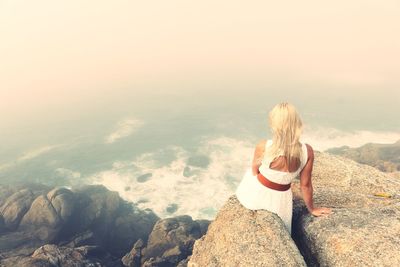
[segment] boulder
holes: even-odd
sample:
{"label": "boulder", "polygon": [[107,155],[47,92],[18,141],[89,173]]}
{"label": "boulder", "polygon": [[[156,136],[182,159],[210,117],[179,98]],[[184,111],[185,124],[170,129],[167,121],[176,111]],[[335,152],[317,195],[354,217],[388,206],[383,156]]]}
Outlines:
{"label": "boulder", "polygon": [[323,153],[316,153],[312,180],[314,191],[313,197],[315,206],[331,207],[334,213],[324,217],[315,217],[309,214],[301,197],[299,186],[299,180],[295,180],[292,187],[294,192],[293,237],[309,266],[400,266],[400,219],[400,182],[395,178],[372,167],[354,162],[348,159]]}
{"label": "boulder", "polygon": [[43,260],[49,262],[53,266],[83,266],[101,266],[100,262],[93,261],[89,259],[90,253],[96,252],[97,247],[86,246],[73,248],[63,247],[59,247],[53,244],[48,244],[39,248],[33,253],[31,257],[35,260]]}
{"label": "boulder", "polygon": [[124,266],[129,267],[140,267],[141,265],[141,251],[144,246],[143,240],[141,239],[139,239],[134,245],[130,252],[125,255],[122,259],[122,262]]}
{"label": "boulder", "polygon": [[0,212],[4,220],[5,227],[9,230],[15,230],[18,226],[22,218],[29,209],[32,203],[35,198],[35,196],[31,190],[27,189],[23,189],[16,192],[10,196],[5,200],[3,204],[0,208]]}
{"label": "boulder", "polygon": [[52,242],[58,238],[58,234],[70,219],[75,207],[74,196],[72,192],[65,188],[55,188],[46,195],[42,195],[36,198],[32,204],[28,212],[24,216],[20,223],[19,230],[30,231],[40,239],[48,242]]}
{"label": "boulder", "polygon": [[[81,238],[80,245],[96,245],[101,246],[108,250],[115,255],[121,257],[127,253],[139,238],[146,242],[149,235],[154,225],[159,218],[153,211],[137,209],[132,203],[129,203],[120,198],[118,192],[110,191],[105,187],[101,185],[89,185],[73,189],[76,197],[76,204],[78,208],[73,214],[69,225],[66,230],[62,235],[65,239],[72,236],[75,238],[81,233],[85,233],[85,238]],[[92,235],[86,234],[89,229]]]}
{"label": "boulder", "polygon": [[142,240],[143,242],[147,242],[148,237],[152,230],[156,222],[160,219],[152,210],[148,209],[140,210],[131,203],[124,202],[120,205],[120,210],[111,227],[110,228],[110,234],[106,243],[106,247],[109,251],[117,256],[122,257],[133,245],[138,240]]}
{"label": "boulder", "polygon": [[6,231],[7,228],[6,227],[4,219],[1,213],[0,216],[0,234],[5,231]]}
{"label": "boulder", "polygon": [[117,192],[110,191],[103,186],[89,185],[72,189],[62,188],[55,188],[51,190],[41,190],[46,187],[36,186],[32,188],[19,188],[0,186],[0,191],[8,196],[0,196],[3,201],[1,208],[3,212],[0,216],[0,240],[0,265],[7,261],[11,262],[16,261],[35,263],[32,262],[42,262],[34,259],[27,260],[26,257],[30,255],[39,247],[49,243],[70,248],[88,246],[98,246],[109,254],[114,266],[116,261],[120,263],[120,258],[129,251],[139,238],[147,243],[148,236],[159,218],[151,209],[140,210],[132,203],[127,202],[120,198]]}
{"label": "boulder", "polygon": [[61,220],[67,223],[75,209],[75,197],[72,191],[66,188],[60,188],[55,188],[49,192],[47,194],[47,198],[51,203],[51,204]]}
{"label": "boulder", "polygon": [[191,255],[194,242],[203,235],[208,225],[209,221],[205,220],[194,221],[191,216],[185,215],[175,217],[167,218],[159,220],[154,226],[148,238],[147,244],[144,248],[142,243],[136,243],[130,252],[122,259],[125,266],[176,266],[180,263],[182,265],[186,258]]}
{"label": "boulder", "polygon": [[238,200],[235,195],[231,195],[220,209],[214,221],[209,225],[207,233],[195,242],[192,254],[188,262],[188,267],[195,267],[206,266],[210,267],[227,266],[307,266],[301,254],[284,225],[283,221],[279,218],[277,214],[264,210],[253,211],[245,208]]}
{"label": "boulder", "polygon": [[47,244],[38,248],[34,251],[32,255],[28,256],[18,256],[6,259],[0,262],[1,266],[8,267],[12,267],[16,266],[27,267],[36,266],[45,267],[49,266],[50,267],[68,267],[72,266],[79,267],[88,267],[103,266],[97,259],[92,257],[92,254],[97,254],[97,247],[93,247],[87,246],[72,248],[64,247],[60,247],[56,245],[52,244]]}
{"label": "boulder", "polygon": [[[16,231],[14,232],[6,232],[0,235],[0,258],[6,258],[18,256],[23,255],[21,256],[26,256],[32,254],[34,250],[40,246],[46,243],[42,240],[38,239],[29,232]],[[0,262],[0,266],[2,266],[1,261]]]}

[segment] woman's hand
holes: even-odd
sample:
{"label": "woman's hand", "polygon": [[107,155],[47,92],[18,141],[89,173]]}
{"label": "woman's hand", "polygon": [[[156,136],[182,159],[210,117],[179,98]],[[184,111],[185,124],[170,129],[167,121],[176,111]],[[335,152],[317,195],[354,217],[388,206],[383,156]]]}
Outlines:
{"label": "woman's hand", "polygon": [[331,208],[321,207],[316,207],[314,208],[309,212],[312,214],[312,215],[317,217],[322,216],[327,216],[329,214],[333,213]]}

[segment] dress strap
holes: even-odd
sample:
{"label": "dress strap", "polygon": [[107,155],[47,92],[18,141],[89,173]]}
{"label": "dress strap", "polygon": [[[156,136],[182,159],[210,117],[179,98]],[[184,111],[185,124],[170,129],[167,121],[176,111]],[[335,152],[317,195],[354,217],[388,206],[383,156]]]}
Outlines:
{"label": "dress strap", "polygon": [[268,160],[266,152],[268,147],[272,145],[272,140],[268,139],[265,143],[264,152],[263,161],[265,164],[269,164],[270,162]]}

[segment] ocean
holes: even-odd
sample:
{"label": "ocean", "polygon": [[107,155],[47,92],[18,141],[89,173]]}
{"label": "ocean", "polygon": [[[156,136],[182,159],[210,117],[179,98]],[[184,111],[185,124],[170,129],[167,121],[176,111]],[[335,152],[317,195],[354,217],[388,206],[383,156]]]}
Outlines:
{"label": "ocean", "polygon": [[218,209],[235,190],[246,170],[250,165],[256,143],[271,136],[267,122],[267,114],[274,105],[282,101],[292,102],[297,108],[305,125],[302,141],[311,144],[315,150],[323,151],[329,148],[347,145],[354,148],[369,142],[380,143],[393,143],[400,139],[400,122],[397,117],[400,112],[400,94],[396,89],[383,91],[378,89],[346,88],[339,85],[279,84],[268,86],[257,84],[221,84],[208,81],[206,85],[200,82],[195,85],[179,84],[141,88],[133,86],[108,92],[105,97],[100,91],[70,105],[43,107],[43,111],[27,115],[18,121],[12,120],[14,114],[7,114],[8,121],[3,123],[1,132],[2,144],[0,152],[0,183],[21,182],[38,182],[56,186],[73,186],[85,184],[101,184],[112,190],[118,191],[122,198],[135,203],[141,208],[149,208],[162,218],[185,214],[190,215],[195,219],[213,219]]}

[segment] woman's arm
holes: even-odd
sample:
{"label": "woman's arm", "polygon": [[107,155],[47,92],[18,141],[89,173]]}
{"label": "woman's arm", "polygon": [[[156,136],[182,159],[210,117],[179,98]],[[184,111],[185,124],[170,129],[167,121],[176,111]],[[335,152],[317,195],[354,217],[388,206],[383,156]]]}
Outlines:
{"label": "woman's arm", "polygon": [[313,190],[311,178],[313,167],[314,157],[314,153],[312,148],[310,145],[306,144],[308,153],[308,158],[306,163],[303,169],[300,174],[300,187],[303,199],[309,212],[311,213],[314,207],[313,206]]}
{"label": "woman's arm", "polygon": [[262,141],[258,143],[255,149],[254,155],[252,163],[252,172],[254,176],[259,174],[259,169],[263,155],[265,147],[265,142],[267,141]]}
{"label": "woman's arm", "polygon": [[308,159],[306,164],[300,174],[300,189],[302,193],[303,198],[307,208],[310,213],[315,216],[320,216],[323,214],[328,214],[332,212],[330,208],[320,207],[314,207],[313,200],[313,190],[311,178],[312,174],[314,159],[314,153],[313,149],[310,145],[306,144],[308,152]]}

